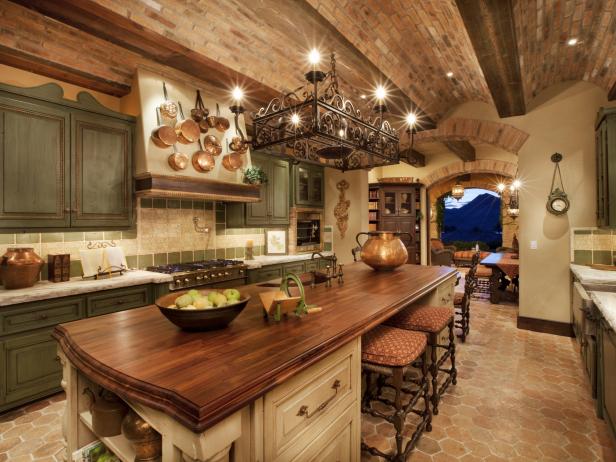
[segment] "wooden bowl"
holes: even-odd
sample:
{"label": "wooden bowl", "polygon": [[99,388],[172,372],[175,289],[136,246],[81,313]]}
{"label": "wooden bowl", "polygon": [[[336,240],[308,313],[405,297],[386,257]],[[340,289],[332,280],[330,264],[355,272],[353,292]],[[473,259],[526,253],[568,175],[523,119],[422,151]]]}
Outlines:
{"label": "wooden bowl", "polygon": [[[246,306],[250,300],[250,296],[241,296],[240,301],[218,308],[196,309],[189,309],[167,308],[175,304],[175,300],[182,295],[186,294],[188,291],[173,292],[159,298],[155,302],[162,314],[171,322],[183,330],[190,331],[204,331],[215,330],[224,328],[236,318]],[[215,290],[199,290],[202,294],[206,295]]]}

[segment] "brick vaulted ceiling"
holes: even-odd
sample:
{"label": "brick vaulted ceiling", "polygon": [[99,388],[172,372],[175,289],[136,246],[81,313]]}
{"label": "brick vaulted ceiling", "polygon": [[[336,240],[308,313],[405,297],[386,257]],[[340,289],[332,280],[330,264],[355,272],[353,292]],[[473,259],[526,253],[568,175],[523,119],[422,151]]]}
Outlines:
{"label": "brick vaulted ceiling", "polygon": [[[521,110],[539,92],[554,83],[566,80],[586,80],[601,86],[616,99],[616,0],[228,0],[221,2],[202,0],[14,0],[19,6],[0,0],[0,62],[11,64],[37,54],[43,57],[49,69],[56,63],[68,72],[70,67],[100,80],[100,86],[110,85],[112,94],[129,84],[129,76],[143,59],[154,59],[180,69],[180,60],[193,76],[204,66],[219,65],[228,70],[219,72],[219,81],[241,74],[271,92],[293,89],[301,84],[308,49],[316,44],[325,52],[336,51],[339,55],[339,72],[346,92],[368,93],[378,81],[386,81],[402,107],[415,104],[436,122],[455,106],[466,101],[482,101],[496,105],[501,115],[515,114],[502,106],[516,99]],[[88,8],[113,25],[113,17],[121,18],[134,29],[132,33],[122,35],[111,27],[97,27],[97,15],[82,23],[75,10],[87,15]],[[476,19],[479,9],[498,26],[509,19],[510,29],[506,40],[499,36],[499,27],[490,27],[486,32],[467,29],[474,19],[479,30],[486,21]],[[519,68],[519,86],[509,86],[507,70]],[[153,46],[159,37],[166,45],[165,52],[157,56]],[[129,42],[141,35],[148,35],[142,48]],[[505,55],[510,61],[493,73],[489,66],[502,64]],[[575,36],[581,42],[575,47],[567,46],[566,41]],[[512,93],[513,97],[499,100],[499,89]],[[499,2],[510,5],[505,15]],[[53,19],[23,8],[35,9]],[[203,79],[208,80],[207,69],[203,67]],[[88,41],[86,32],[98,36]]]}

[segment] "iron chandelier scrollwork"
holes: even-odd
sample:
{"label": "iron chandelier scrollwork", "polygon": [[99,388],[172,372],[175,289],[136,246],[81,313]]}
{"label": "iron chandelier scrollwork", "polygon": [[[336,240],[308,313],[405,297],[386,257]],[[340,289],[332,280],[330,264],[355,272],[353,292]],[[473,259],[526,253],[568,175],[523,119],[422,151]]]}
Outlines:
{"label": "iron chandelier scrollwork", "polygon": [[331,70],[327,73],[314,69],[305,74],[307,84],[293,91],[272,99],[267,106],[252,114],[254,127],[253,146],[255,150],[279,146],[278,154],[299,161],[315,163],[342,170],[367,169],[380,166],[396,164],[400,161],[398,133],[382,115],[387,111],[382,100],[374,109],[374,114],[365,116],[353,103],[340,92],[337,79],[335,55],[331,54]]}

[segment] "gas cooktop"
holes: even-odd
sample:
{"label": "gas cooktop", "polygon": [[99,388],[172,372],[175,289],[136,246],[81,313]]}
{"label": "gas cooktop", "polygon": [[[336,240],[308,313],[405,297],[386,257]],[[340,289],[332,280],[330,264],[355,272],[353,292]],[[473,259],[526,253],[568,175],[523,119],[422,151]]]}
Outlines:
{"label": "gas cooktop", "polygon": [[193,287],[218,285],[219,284],[232,284],[228,287],[233,287],[236,285],[242,285],[246,283],[246,266],[242,261],[238,260],[215,259],[195,262],[172,264],[146,267],[148,271],[170,274],[174,277],[169,286],[170,290],[179,290]]}

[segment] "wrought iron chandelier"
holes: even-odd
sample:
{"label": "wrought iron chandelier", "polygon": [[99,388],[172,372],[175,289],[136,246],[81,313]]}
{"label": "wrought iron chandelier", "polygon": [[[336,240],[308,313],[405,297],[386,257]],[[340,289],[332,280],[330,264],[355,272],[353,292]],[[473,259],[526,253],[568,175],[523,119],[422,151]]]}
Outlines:
{"label": "wrought iron chandelier", "polygon": [[[520,179],[514,179],[508,186],[504,183],[500,183],[497,185],[497,189],[503,201],[507,211],[507,215],[514,219],[518,217],[520,212],[519,199],[519,191],[521,184]],[[505,193],[508,191],[509,193],[507,198]]]}
{"label": "wrought iron chandelier", "polygon": [[277,146],[281,149],[276,154],[299,161],[315,163],[342,170],[366,169],[399,163],[400,159],[398,133],[382,116],[386,112],[384,88],[377,96],[378,103],[374,109],[374,115],[363,116],[360,110],[339,91],[336,69],[335,53],[331,55],[331,70],[326,73],[316,69],[319,59],[318,51],[314,50],[309,54],[313,69],[305,74],[306,84],[293,91],[272,99],[267,106],[252,114],[254,127],[253,146],[255,150]]}

